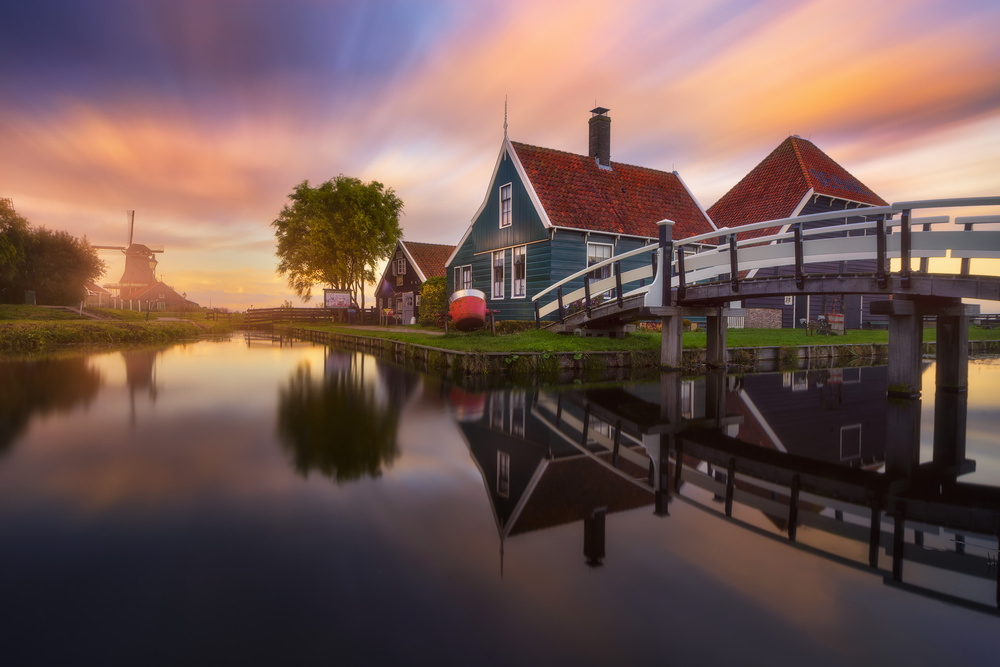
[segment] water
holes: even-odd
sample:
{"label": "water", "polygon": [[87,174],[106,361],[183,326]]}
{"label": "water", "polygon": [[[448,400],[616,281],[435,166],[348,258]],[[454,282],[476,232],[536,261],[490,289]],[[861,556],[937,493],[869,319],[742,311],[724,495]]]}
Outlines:
{"label": "water", "polygon": [[[965,557],[955,555],[954,531],[921,525],[927,557],[946,554],[945,568],[906,560],[902,586],[890,586],[892,519],[883,518],[877,571],[868,567],[868,544],[822,527],[852,525],[867,536],[866,514],[840,516],[804,495],[795,545],[788,540],[787,523],[754,507],[786,496],[737,484],[732,520],[725,516],[723,469],[686,459],[683,485],[658,507],[655,478],[672,478],[674,463],[650,466],[666,396],[676,424],[724,418],[720,433],[757,438],[757,447],[844,469],[881,471],[903,459],[885,446],[884,368],[737,377],[619,386],[474,390],[408,372],[374,358],[317,346],[237,339],[152,350],[73,356],[37,362],[0,362],[0,665],[49,664],[651,664],[949,664],[989,662],[999,649],[995,570],[987,573],[996,538],[969,534]],[[981,361],[969,368],[967,454],[976,467],[960,481],[1000,487],[997,362]],[[923,464],[933,459],[934,391],[930,366],[915,437]],[[789,424],[796,420],[808,436],[796,441]],[[617,458],[613,446],[617,418],[622,420]],[[905,540],[914,549],[913,524]]]}

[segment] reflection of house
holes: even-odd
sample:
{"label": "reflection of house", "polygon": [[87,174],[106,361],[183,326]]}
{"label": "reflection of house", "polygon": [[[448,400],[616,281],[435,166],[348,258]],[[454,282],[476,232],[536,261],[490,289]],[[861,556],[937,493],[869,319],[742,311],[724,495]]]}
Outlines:
{"label": "reflection of house", "polygon": [[[654,501],[651,489],[634,478],[646,476],[646,469],[623,460],[613,465],[601,426],[592,421],[586,443],[581,436],[583,414],[571,405],[565,409],[531,391],[494,391],[486,396],[481,410],[469,413],[460,426],[486,486],[501,540],[515,535],[591,518],[597,512],[613,513],[650,505]],[[461,407],[470,404],[469,400],[457,397]]]}
{"label": "reflection of house", "polygon": [[[598,107],[589,121],[589,155],[579,155],[510,141],[505,134],[484,200],[448,263],[449,293],[471,287],[486,293],[489,309],[499,310],[498,319],[534,319],[532,296],[550,285],[593,264],[654,242],[659,234],[657,222],[664,219],[674,220],[673,237],[682,238],[713,231],[715,227],[677,174],[610,161],[610,120],[606,109]],[[651,260],[646,256],[622,260],[623,273]],[[583,286],[582,278],[566,286],[567,292]],[[610,268],[605,266],[596,277],[611,277]]]}
{"label": "reflection of house", "polygon": [[455,247],[450,245],[410,242],[399,240],[397,245],[376,288],[375,296],[378,309],[389,308],[400,314],[402,323],[408,323],[419,315],[420,288],[428,279],[445,276],[445,262]]}
{"label": "reflection of house", "polygon": [[747,442],[812,459],[858,467],[878,466],[885,461],[886,435],[885,397],[887,382],[887,368],[875,367],[832,369],[751,375],[745,376],[741,386],[727,395],[727,409],[743,415],[744,419],[735,437]]}
{"label": "reflection of house", "polygon": [[[733,228],[758,222],[859,208],[887,205],[885,201],[809,141],[793,135],[784,141],[727,193],[707,210],[716,226]],[[834,309],[833,298],[825,295],[802,295],[793,297],[763,297],[743,300],[746,307],[781,309],[783,327],[798,326],[801,318],[815,318]],[[842,308],[847,328],[857,328],[872,320],[869,305],[873,298],[857,295],[846,295],[838,299],[837,307]],[[809,265],[806,272],[826,273],[874,271],[874,261],[851,261]],[[805,223],[803,229],[840,225],[840,221]],[[752,231],[746,235],[757,237],[789,229]],[[780,272],[792,273],[793,267],[782,270],[767,269],[767,274]],[[856,217],[847,222],[861,222],[864,218]],[[766,273],[762,270],[757,275],[762,276]]]}

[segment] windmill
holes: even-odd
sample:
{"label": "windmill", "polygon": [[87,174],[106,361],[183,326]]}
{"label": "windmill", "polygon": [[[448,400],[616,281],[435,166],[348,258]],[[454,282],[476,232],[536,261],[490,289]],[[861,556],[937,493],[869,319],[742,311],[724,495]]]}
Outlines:
{"label": "windmill", "polygon": [[155,276],[155,269],[158,262],[155,258],[155,254],[164,252],[164,247],[133,243],[134,221],[134,210],[128,210],[127,214],[128,224],[128,240],[126,246],[96,245],[92,246],[99,250],[116,250],[122,252],[125,256],[125,267],[121,278],[118,283],[112,283],[106,287],[118,290],[119,298],[129,300],[137,297],[158,282]]}

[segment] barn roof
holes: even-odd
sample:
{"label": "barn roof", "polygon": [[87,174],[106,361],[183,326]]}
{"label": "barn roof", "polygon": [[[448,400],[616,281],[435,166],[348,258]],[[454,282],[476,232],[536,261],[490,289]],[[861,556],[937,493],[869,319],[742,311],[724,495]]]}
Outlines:
{"label": "barn roof", "polygon": [[[790,136],[785,140],[707,211],[718,227],[731,227],[794,216],[808,193],[874,206],[885,206],[886,202],[811,142],[796,136]],[[753,236],[765,235],[772,230],[761,230]]]}
{"label": "barn roof", "polygon": [[509,142],[552,226],[590,231],[658,238],[657,222],[666,218],[674,221],[673,238],[681,238],[714,231],[707,216],[676,172],[666,172],[611,161],[610,167],[602,167],[591,157],[515,142]]}

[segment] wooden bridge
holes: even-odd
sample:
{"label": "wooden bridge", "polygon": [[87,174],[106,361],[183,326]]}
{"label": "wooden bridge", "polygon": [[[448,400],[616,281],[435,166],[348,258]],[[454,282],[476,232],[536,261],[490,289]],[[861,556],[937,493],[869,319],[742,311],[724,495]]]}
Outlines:
{"label": "wooden bridge", "polygon": [[[966,298],[1000,301],[1000,276],[971,273],[971,259],[1000,259],[1000,215],[978,214],[979,210],[1000,208],[1000,196],[905,202],[761,222],[673,241],[671,220],[660,221],[660,242],[588,267],[554,284],[534,297],[537,326],[542,327],[544,318],[557,317],[546,325],[563,330],[619,330],[624,323],[646,319],[662,320],[661,366],[672,369],[681,366],[681,321],[684,316],[705,316],[708,338],[706,356],[709,365],[725,365],[727,317],[732,313],[725,304],[750,297],[805,294],[864,294],[890,297],[873,305],[873,312],[888,316],[890,343],[890,394],[919,396],[922,323],[924,315],[937,316],[938,385],[964,390],[969,316],[975,314],[961,302]],[[876,268],[863,274],[809,274],[806,265],[869,259]],[[928,263],[930,258],[951,258],[961,260],[958,274],[929,274]],[[645,254],[651,256],[651,263],[623,273],[619,270],[622,259]],[[916,212],[973,208],[977,215],[915,217]],[[787,269],[787,275],[748,279],[757,269]],[[613,276],[592,281],[590,275],[610,264]],[[564,295],[565,286],[582,278],[584,286]],[[613,292],[616,296],[606,300],[593,297]],[[573,313],[566,304],[583,304]],[[809,229],[805,226],[817,223],[833,223]]]}

